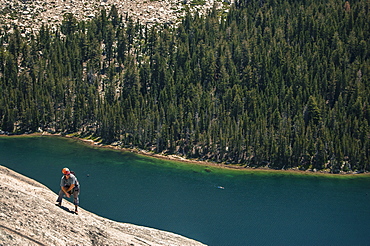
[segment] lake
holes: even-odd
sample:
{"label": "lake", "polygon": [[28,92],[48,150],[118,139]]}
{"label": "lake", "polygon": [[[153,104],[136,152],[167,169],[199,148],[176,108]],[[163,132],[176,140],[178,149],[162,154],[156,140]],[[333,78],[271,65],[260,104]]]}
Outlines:
{"label": "lake", "polygon": [[81,185],[80,206],[85,209],[104,217],[117,221],[136,224],[173,232],[202,242],[209,245],[341,245],[370,245],[370,176],[330,176],[295,174],[284,172],[255,172],[223,169],[152,158],[128,152],[90,146],[69,138],[38,136],[17,136],[15,137],[0,137],[0,164],[43,183],[55,192],[58,192],[62,168],[67,167],[75,171]]}

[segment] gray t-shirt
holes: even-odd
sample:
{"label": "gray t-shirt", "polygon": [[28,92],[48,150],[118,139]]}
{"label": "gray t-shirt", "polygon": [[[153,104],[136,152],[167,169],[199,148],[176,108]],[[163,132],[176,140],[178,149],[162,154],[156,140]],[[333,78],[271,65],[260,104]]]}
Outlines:
{"label": "gray t-shirt", "polygon": [[64,175],[61,179],[60,187],[69,186],[67,187],[71,186],[73,184],[75,184],[76,189],[77,188],[79,187],[79,183],[76,177],[72,174],[71,173],[68,179],[66,179]]}

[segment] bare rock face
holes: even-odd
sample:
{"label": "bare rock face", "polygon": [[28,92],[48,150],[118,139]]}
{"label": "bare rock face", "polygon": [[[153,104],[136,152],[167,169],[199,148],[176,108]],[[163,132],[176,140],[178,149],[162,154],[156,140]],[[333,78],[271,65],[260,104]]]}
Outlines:
{"label": "bare rock face", "polygon": [[33,180],[15,172],[5,167],[0,166],[0,245],[75,245],[110,245],[180,245],[184,246],[191,245],[205,245],[198,242],[173,233],[158,230],[130,224],[117,222],[104,218],[100,217],[81,208],[79,210],[79,215],[72,214],[68,210],[73,210],[74,205],[66,201],[62,201],[65,207],[60,208],[55,205],[57,195],[43,185]]}
{"label": "bare rock face", "polygon": [[171,24],[177,24],[185,13],[186,8],[195,13],[203,14],[216,4],[217,8],[227,10],[232,2],[225,0],[119,0],[121,1],[113,0],[0,0],[0,25],[16,25],[30,33],[39,30],[42,24],[54,27],[61,23],[65,14],[71,13],[79,20],[87,20],[92,19],[100,15],[100,10],[105,9],[108,14],[114,4],[118,13],[124,17],[127,16],[144,24],[166,23]]}

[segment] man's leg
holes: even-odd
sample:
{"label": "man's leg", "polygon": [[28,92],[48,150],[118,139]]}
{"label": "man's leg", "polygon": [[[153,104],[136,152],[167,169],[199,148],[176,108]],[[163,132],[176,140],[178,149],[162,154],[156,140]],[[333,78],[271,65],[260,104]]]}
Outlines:
{"label": "man's leg", "polygon": [[73,194],[74,200],[75,209],[75,213],[78,213],[79,197],[78,198],[79,194],[79,190],[74,190]]}
{"label": "man's leg", "polygon": [[61,189],[59,192],[59,195],[57,201],[57,205],[61,206],[63,195],[64,197],[64,193]]}

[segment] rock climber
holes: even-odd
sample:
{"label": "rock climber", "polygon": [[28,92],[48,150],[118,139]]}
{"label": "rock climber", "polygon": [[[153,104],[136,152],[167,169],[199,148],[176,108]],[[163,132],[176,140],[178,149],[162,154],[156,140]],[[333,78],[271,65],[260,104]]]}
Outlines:
{"label": "rock climber", "polygon": [[79,198],[78,198],[80,191],[80,186],[78,181],[76,177],[73,172],[72,172],[67,168],[63,168],[62,171],[63,175],[60,182],[61,190],[59,191],[59,195],[57,201],[57,206],[61,206],[63,196],[65,195],[68,199],[71,195],[73,195],[75,208],[75,214],[79,214],[78,213]]}

